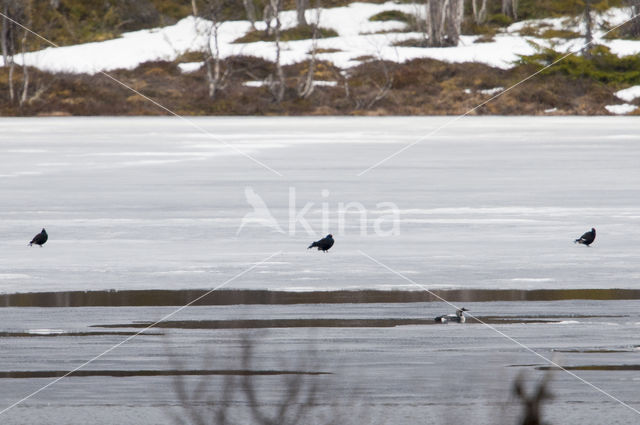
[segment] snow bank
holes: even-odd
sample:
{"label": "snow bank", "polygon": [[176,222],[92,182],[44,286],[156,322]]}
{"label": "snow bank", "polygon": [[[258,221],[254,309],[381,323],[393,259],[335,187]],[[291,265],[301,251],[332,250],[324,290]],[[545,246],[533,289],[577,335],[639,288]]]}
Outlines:
{"label": "snow bank", "polygon": [[636,98],[640,97],[640,86],[634,86],[629,88],[621,90],[615,93],[615,96],[624,101],[629,102],[633,101]]}
{"label": "snow bank", "polygon": [[625,103],[625,104],[610,105],[606,105],[605,108],[609,113],[618,115],[622,115],[630,113],[637,109],[637,106]]}

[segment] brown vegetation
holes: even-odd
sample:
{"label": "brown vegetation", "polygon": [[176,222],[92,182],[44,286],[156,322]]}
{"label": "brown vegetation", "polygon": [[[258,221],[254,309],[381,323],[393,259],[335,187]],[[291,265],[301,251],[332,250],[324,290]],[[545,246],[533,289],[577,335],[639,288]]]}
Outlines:
{"label": "brown vegetation", "polygon": [[[337,115],[364,114],[389,115],[428,115],[461,114],[492,97],[480,91],[500,86],[509,87],[537,70],[532,64],[524,64],[507,71],[476,63],[451,64],[429,59],[418,59],[399,64],[370,59],[344,73],[329,62],[317,61],[314,70],[314,81],[335,81],[337,86],[318,86],[309,97],[301,98],[297,92],[298,85],[310,66],[305,62],[283,67],[286,85],[282,102],[274,102],[267,87],[248,87],[243,84],[248,81],[266,81],[273,70],[273,63],[254,57],[239,56],[221,60],[222,71],[228,75],[225,87],[212,100],[207,93],[205,69],[190,73],[182,73],[175,62],[158,61],[145,63],[133,70],[117,70],[109,74],[178,114],[191,115]],[[28,100],[20,106],[4,97],[0,100],[0,113],[4,116],[65,115],[166,115],[166,111],[101,74],[50,74],[31,68],[31,82]],[[545,110],[556,108],[556,114],[605,114],[604,105],[619,103],[612,93],[623,86],[595,81],[588,77],[554,73],[537,76],[475,111],[476,114],[516,115],[521,114],[543,114]],[[6,69],[0,67],[0,93],[7,93],[8,76]],[[15,74],[16,85],[20,85],[21,72]]]}

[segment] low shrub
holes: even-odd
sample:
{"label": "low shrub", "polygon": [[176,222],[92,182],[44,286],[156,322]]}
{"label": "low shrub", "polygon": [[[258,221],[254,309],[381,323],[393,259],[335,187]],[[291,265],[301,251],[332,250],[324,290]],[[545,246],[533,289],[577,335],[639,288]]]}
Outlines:
{"label": "low shrub", "polygon": [[415,17],[413,16],[398,10],[388,10],[376,14],[370,17],[368,21],[398,21],[403,22],[409,24],[413,21],[415,21]]}
{"label": "low shrub", "polygon": [[[284,42],[289,41],[303,40],[312,38],[314,29],[313,26],[298,26],[280,31],[280,41]],[[275,37],[273,34],[267,35],[265,31],[259,31],[255,30],[249,32],[243,36],[233,41],[233,43],[249,43],[261,41],[275,41]],[[318,27],[318,38],[324,38],[337,37],[338,33],[332,29]]]}
{"label": "low shrub", "polygon": [[563,29],[559,30],[555,29],[548,29],[542,33],[541,37],[549,39],[550,38],[562,38],[569,39],[580,38],[584,36],[577,32]]}
{"label": "low shrub", "polygon": [[487,20],[488,24],[493,24],[501,27],[505,27],[508,26],[513,23],[513,19],[508,16],[501,13],[497,13],[499,14],[494,14],[489,16]]}
{"label": "low shrub", "polygon": [[[546,74],[554,74],[558,73],[568,75],[575,78],[584,77],[605,83],[615,83],[636,84],[640,83],[640,56],[634,55],[620,57],[610,52],[609,48],[602,46],[595,46],[590,52],[590,57],[579,55],[571,55],[541,73]],[[542,68],[560,59],[564,54],[551,49],[543,49],[534,55],[520,56],[519,65],[533,65]]]}

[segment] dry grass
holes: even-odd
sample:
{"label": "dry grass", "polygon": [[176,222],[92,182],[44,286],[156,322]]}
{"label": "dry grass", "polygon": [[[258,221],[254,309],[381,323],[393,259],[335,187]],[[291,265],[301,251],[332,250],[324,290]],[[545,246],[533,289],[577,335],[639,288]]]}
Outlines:
{"label": "dry grass", "polygon": [[[273,71],[274,65],[263,59],[238,55],[222,62],[223,71],[228,71],[227,85],[212,100],[208,96],[204,69],[182,75],[175,62],[158,61],[146,63],[133,70],[113,71],[112,75],[179,114],[192,115],[345,115],[353,114],[422,115],[461,114],[486,100],[479,90],[514,84],[537,70],[533,64],[526,64],[507,71],[475,63],[451,64],[429,59],[417,59],[401,64],[379,61],[372,57],[359,58],[363,63],[351,69],[345,74],[328,61],[318,61],[314,75],[315,80],[337,81],[336,87],[316,87],[312,95],[305,100],[298,97],[296,87],[310,65],[306,62],[285,66],[286,87],[285,98],[281,103],[274,103],[266,88],[247,87],[242,84],[247,81],[265,81]],[[164,111],[101,75],[48,74],[31,68],[30,100],[21,106],[8,100],[7,69],[0,68],[0,112],[3,116],[63,115],[165,115]],[[544,110],[555,108],[565,114],[604,114],[604,105],[615,103],[614,91],[623,87],[616,83],[599,82],[587,77],[558,73],[540,75],[479,109],[477,114],[544,114]],[[21,86],[21,72],[15,72],[14,84],[18,90]],[[183,58],[196,59],[193,53]],[[370,104],[379,93],[384,95]],[[464,89],[472,89],[470,94],[464,93]]]}

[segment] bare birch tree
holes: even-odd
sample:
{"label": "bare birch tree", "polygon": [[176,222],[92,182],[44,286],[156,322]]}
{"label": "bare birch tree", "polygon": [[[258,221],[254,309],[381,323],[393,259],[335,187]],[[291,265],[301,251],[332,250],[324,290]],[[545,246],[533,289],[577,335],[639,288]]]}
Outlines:
{"label": "bare birch tree", "polygon": [[532,393],[528,394],[524,387],[524,379],[523,375],[519,375],[514,382],[513,391],[516,396],[520,399],[524,409],[524,414],[520,423],[523,425],[541,425],[545,422],[542,421],[542,413],[541,413],[543,402],[554,397],[548,388],[551,377],[551,372],[547,372]]}
{"label": "bare birch tree", "polygon": [[502,13],[514,19],[517,19],[518,0],[502,0]]}
{"label": "bare birch tree", "polygon": [[309,0],[296,0],[296,6],[297,22],[298,26],[308,26],[308,25],[305,14],[309,6]]}
{"label": "bare birch tree", "polygon": [[454,46],[458,45],[464,9],[464,0],[427,0],[425,5],[426,9],[425,14],[426,19],[425,28],[427,45],[435,47]]}
{"label": "bare birch tree", "polygon": [[311,58],[309,62],[309,68],[298,85],[297,91],[299,96],[303,98],[307,98],[314,92],[314,78],[317,56],[317,44],[321,13],[320,0],[316,0],[315,9],[315,21],[312,25],[312,39]]}
{"label": "bare birch tree", "polygon": [[284,99],[285,83],[283,70],[281,64],[281,48],[280,41],[281,23],[279,15],[282,7],[282,0],[269,0],[270,10],[273,15],[275,24],[273,25],[274,45],[276,51],[275,66],[275,70],[269,75],[267,83],[270,91],[275,101],[279,103]]}
{"label": "bare birch tree", "polygon": [[481,4],[478,8],[478,0],[472,0],[472,11],[475,24],[480,24],[484,23],[487,17],[487,0],[481,0]]}
{"label": "bare birch tree", "polygon": [[228,75],[228,68],[223,74],[221,70],[221,58],[219,44],[219,28],[223,22],[222,15],[222,0],[207,0],[204,4],[204,13],[203,17],[208,21],[201,21],[198,18],[198,11],[195,0],[192,0],[192,7],[193,13],[196,18],[196,32],[201,32],[201,24],[206,23],[206,29],[204,32],[206,39],[203,52],[206,71],[208,94],[211,99],[214,99],[218,90],[223,89]]}
{"label": "bare birch tree", "polygon": [[255,24],[257,18],[256,17],[256,13],[255,6],[253,2],[253,0],[242,0],[246,15],[247,18],[251,24],[254,31],[256,29]]}
{"label": "bare birch tree", "polygon": [[630,36],[635,38],[640,37],[640,16],[638,16],[640,13],[640,0],[626,0],[629,6],[630,18],[632,18],[631,22],[628,25],[626,32],[626,34]]}
{"label": "bare birch tree", "polygon": [[[13,102],[17,99],[14,83],[14,77],[16,64],[15,57],[18,52],[18,40],[20,29],[12,20],[24,23],[27,27],[30,26],[32,15],[32,0],[18,1],[20,0],[4,0],[0,3],[3,14],[0,41],[3,58],[3,66],[8,67],[8,88],[10,101]],[[29,74],[25,59],[28,31],[24,28],[20,40],[20,50],[22,62],[23,80],[22,92],[18,99],[20,107],[28,100],[29,78]]]}
{"label": "bare birch tree", "polygon": [[464,14],[464,0],[450,0],[445,33],[446,31],[447,44],[451,46],[458,46],[461,31],[461,27]]}
{"label": "bare birch tree", "polygon": [[585,0],[584,3],[585,8],[584,11],[584,18],[586,30],[585,31],[585,44],[582,50],[583,55],[586,57],[590,57],[590,53],[593,46],[592,45],[593,40],[592,29],[593,24],[592,20],[591,11],[591,0]]}
{"label": "bare birch tree", "polygon": [[267,0],[263,12],[263,20],[265,24],[265,36],[269,37],[273,34],[272,24],[273,19],[274,21],[275,14],[271,0]]}
{"label": "bare birch tree", "polygon": [[17,33],[17,25],[11,21],[16,15],[15,6],[14,2],[10,0],[4,0],[2,3],[3,18],[2,16],[2,32],[1,39],[3,59],[3,66],[8,67],[8,88],[10,101],[13,102],[15,97],[13,76],[15,67],[15,63],[14,58],[16,45],[15,40]]}
{"label": "bare birch tree", "polygon": [[[29,84],[29,74],[25,56],[27,48],[27,39],[28,31],[24,28],[21,40],[22,71],[23,69],[23,85],[22,94],[19,101],[19,105],[21,106],[27,101]],[[31,27],[32,21],[32,0],[24,1],[23,8],[24,6],[25,27]]]}
{"label": "bare birch tree", "polygon": [[[310,357],[289,359],[287,367],[294,366],[294,370],[284,370],[279,376],[270,371],[270,376],[277,390],[273,392],[264,391],[259,384],[264,377],[263,371],[256,371],[256,356],[254,352],[255,341],[245,336],[242,345],[242,351],[234,356],[235,369],[220,370],[222,376],[204,375],[196,381],[188,380],[182,375],[176,375],[173,381],[173,388],[182,413],[172,415],[175,425],[229,425],[241,423],[248,423],[258,425],[295,425],[309,423],[314,423],[330,425],[344,422],[334,410],[329,417],[323,419],[318,413],[319,404],[332,401],[323,399],[323,395],[327,396],[326,382],[321,378],[322,372],[312,372],[319,367],[318,355],[313,351]],[[233,402],[241,402],[248,418],[239,422],[233,409]],[[187,369],[176,355],[170,352],[169,360],[174,371]],[[206,353],[201,370],[212,370],[211,358],[216,358],[214,353]],[[206,402],[202,404],[203,396],[207,396]]]}

